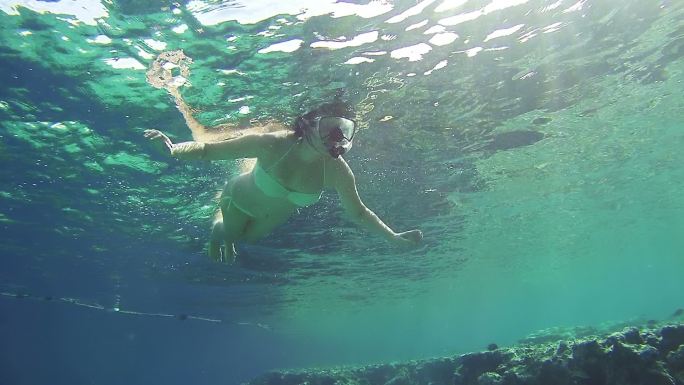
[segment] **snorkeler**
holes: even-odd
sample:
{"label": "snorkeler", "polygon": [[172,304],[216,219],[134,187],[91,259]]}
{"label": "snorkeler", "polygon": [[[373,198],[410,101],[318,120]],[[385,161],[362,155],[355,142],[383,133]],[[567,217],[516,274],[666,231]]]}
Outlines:
{"label": "snorkeler", "polygon": [[357,126],[351,118],[349,109],[339,103],[325,105],[295,119],[293,131],[283,131],[248,134],[235,138],[221,141],[172,143],[168,136],[157,130],[146,130],[144,136],[161,145],[175,158],[187,160],[215,160],[249,158],[257,158],[256,163],[252,169],[231,179],[223,190],[219,203],[220,213],[213,221],[208,251],[210,257],[217,261],[232,262],[236,255],[234,244],[239,241],[253,242],[267,235],[276,227],[282,224],[300,207],[309,206],[319,200],[325,187],[335,189],[346,212],[351,219],[375,233],[398,245],[413,245],[422,241],[422,231],[414,230],[397,233],[385,224],[378,216],[365,206],[359,197],[353,172],[341,156],[350,150]]}
{"label": "snorkeler", "polygon": [[[267,235],[284,222],[300,207],[305,207],[317,202],[325,188],[334,188],[338,193],[342,206],[352,220],[398,245],[414,245],[419,243],[423,236],[420,229],[396,233],[362,203],[359,197],[353,172],[341,156],[351,148],[357,125],[349,105],[341,102],[326,104],[297,118],[291,131],[283,124],[273,122],[238,132],[231,125],[220,125],[209,130],[195,118],[191,109],[182,98],[179,89],[187,80],[192,59],[179,50],[161,53],[147,71],[147,82],[157,89],[165,89],[174,100],[192,134],[194,141],[174,144],[167,135],[158,130],[146,130],[144,135],[176,158],[187,160],[207,160],[246,159],[242,165],[243,173],[230,179],[220,195],[219,207],[213,221],[208,251],[210,257],[216,261],[231,262],[236,258],[235,241],[253,242]],[[181,76],[173,77],[172,68],[177,69]]]}

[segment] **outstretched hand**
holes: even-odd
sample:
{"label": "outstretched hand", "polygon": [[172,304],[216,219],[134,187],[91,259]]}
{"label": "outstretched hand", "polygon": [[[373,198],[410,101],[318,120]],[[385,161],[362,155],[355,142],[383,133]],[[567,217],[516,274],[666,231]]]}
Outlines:
{"label": "outstretched hand", "polygon": [[161,150],[166,150],[170,153],[172,149],[173,144],[169,137],[160,131],[153,129],[149,129],[144,131],[144,136],[152,141],[155,146]]}
{"label": "outstretched hand", "polygon": [[404,232],[398,233],[395,236],[395,240],[399,245],[406,246],[414,246],[418,244],[422,241],[423,237],[422,231],[415,229],[417,230],[412,230]]}

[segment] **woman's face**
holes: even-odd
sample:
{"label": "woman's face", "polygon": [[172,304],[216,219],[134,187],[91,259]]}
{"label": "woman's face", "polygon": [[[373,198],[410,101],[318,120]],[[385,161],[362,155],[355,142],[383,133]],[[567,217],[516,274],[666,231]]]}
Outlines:
{"label": "woman's face", "polygon": [[316,147],[323,150],[335,159],[350,150],[352,146],[352,142],[356,129],[356,123],[352,120],[341,117],[326,116],[316,118],[311,122],[308,132],[310,142]]}

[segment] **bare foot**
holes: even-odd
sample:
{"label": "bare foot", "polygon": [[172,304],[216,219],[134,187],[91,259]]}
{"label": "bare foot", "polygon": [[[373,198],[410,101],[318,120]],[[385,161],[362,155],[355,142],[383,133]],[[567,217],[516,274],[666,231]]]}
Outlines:
{"label": "bare foot", "polygon": [[223,221],[220,219],[216,219],[212,225],[210,240],[208,246],[208,254],[211,259],[216,262],[220,262],[230,264],[234,263],[237,255],[235,248],[233,243],[224,246],[224,236]]}
{"label": "bare foot", "polygon": [[235,263],[237,257],[237,253],[233,244],[228,245],[226,247],[222,248],[222,257],[221,262],[228,264],[232,264]]}
{"label": "bare foot", "polygon": [[228,248],[219,243],[210,242],[208,252],[209,256],[213,261],[222,263],[231,264],[235,262],[237,255],[233,244]]}
{"label": "bare foot", "polygon": [[218,242],[210,241],[208,245],[208,255],[212,260],[217,262],[221,261],[222,257],[222,246],[220,242]]}
{"label": "bare foot", "polygon": [[210,239],[208,246],[208,254],[211,259],[217,262],[222,261],[222,245],[224,237],[223,236],[223,223],[221,219],[216,219],[212,224]]}

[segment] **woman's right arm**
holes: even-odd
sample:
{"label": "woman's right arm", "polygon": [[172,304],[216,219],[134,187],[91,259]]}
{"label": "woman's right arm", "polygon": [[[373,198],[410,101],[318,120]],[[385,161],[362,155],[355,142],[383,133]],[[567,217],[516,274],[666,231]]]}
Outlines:
{"label": "woman's right arm", "polygon": [[259,158],[265,153],[271,150],[276,144],[279,138],[278,136],[270,133],[256,134],[250,134],[227,140],[215,142],[186,142],[174,144],[168,137],[160,131],[156,130],[146,130],[144,136],[154,142],[162,144],[170,153],[170,155],[179,159],[190,160],[217,160],[247,158]]}

